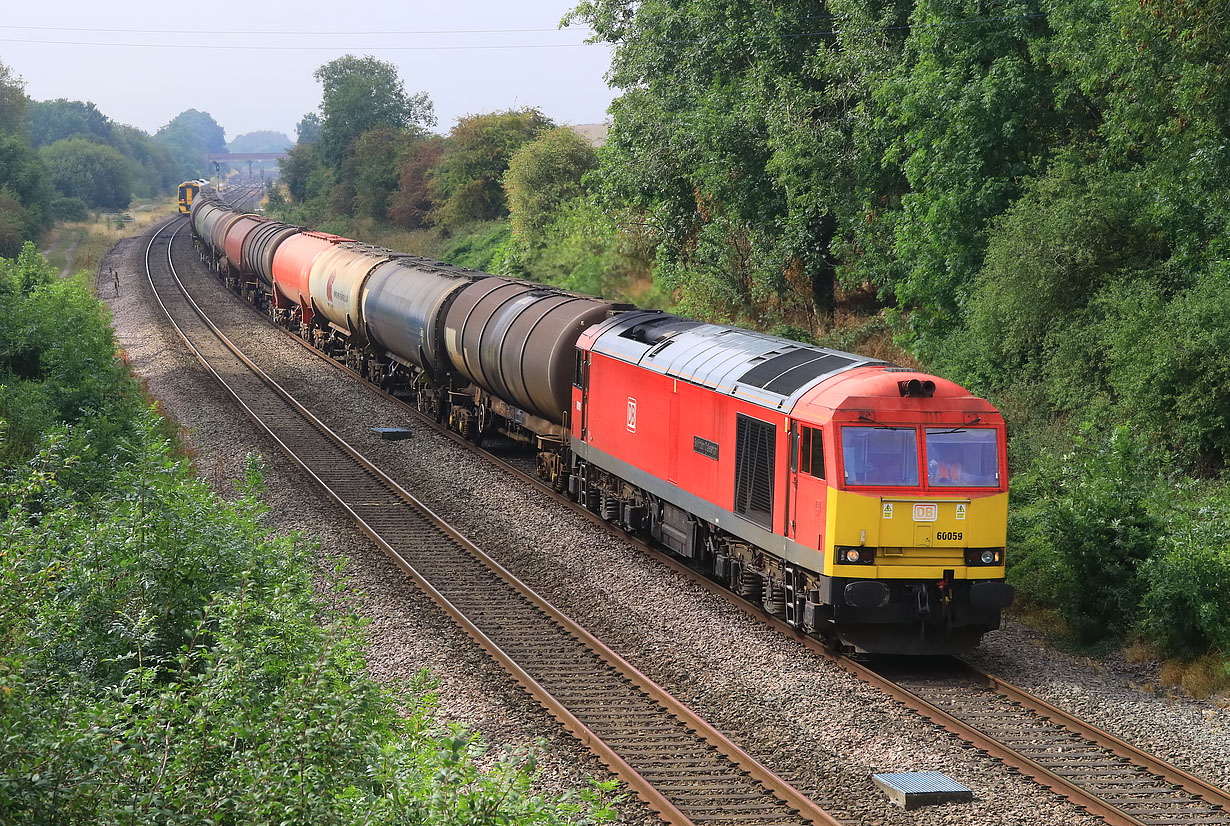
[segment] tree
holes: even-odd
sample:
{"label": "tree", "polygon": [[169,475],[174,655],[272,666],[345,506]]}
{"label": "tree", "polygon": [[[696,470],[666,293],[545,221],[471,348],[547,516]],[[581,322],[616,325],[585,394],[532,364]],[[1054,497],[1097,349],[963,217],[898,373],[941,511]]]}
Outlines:
{"label": "tree", "polygon": [[420,129],[436,124],[433,107],[425,92],[408,95],[394,64],[368,56],[360,58],[348,55],[323,64],[313,75],[323,86],[320,133],[320,157],[328,166],[339,167],[351,142],[358,136],[378,127],[397,129]]}
{"label": "tree", "polygon": [[307,186],[309,177],[318,164],[316,156],[316,145],[299,143],[287,152],[287,157],[279,161],[281,176],[292,198],[299,203],[307,198]]}
{"label": "tree", "polygon": [[194,109],[184,111],[159,129],[153,138],[168,148],[180,179],[193,178],[213,169],[207,167],[204,155],[221,154],[227,152],[224,129],[208,114]]}
{"label": "tree", "polygon": [[770,326],[781,321],[815,330],[834,312],[836,278],[843,265],[858,261],[854,277],[884,269],[858,260],[869,253],[867,220],[896,196],[900,178],[882,164],[884,138],[876,132],[876,88],[899,54],[905,12],[895,0],[831,0],[825,3],[718,0],[690,3],[654,0],[632,5],[616,0],[583,1],[571,17],[591,24],[598,39],[616,44],[610,81],[625,92],[611,105],[612,128],[602,152],[599,196],[607,210],[643,227],[658,247],[657,279],[682,299],[682,309],[704,316]]}
{"label": "tree", "polygon": [[28,101],[24,91],[24,82],[20,76],[15,75],[7,65],[0,61],[0,135],[4,135],[24,133],[26,124],[26,113]]}
{"label": "tree", "polygon": [[418,229],[428,226],[430,213],[435,206],[436,193],[429,175],[438,164],[444,152],[444,139],[437,135],[426,135],[411,145],[403,155],[397,169],[398,187],[389,200],[388,219],[396,225],[408,229]]}
{"label": "tree", "polygon": [[68,138],[39,149],[39,154],[47,168],[52,182],[60,193],[66,197],[83,199],[89,207],[127,208],[132,196],[128,162],[117,150],[82,138]]}
{"label": "tree", "polygon": [[597,156],[590,143],[567,126],[546,131],[518,149],[511,158],[503,182],[511,217],[513,235],[524,248],[541,243],[543,231],[562,204],[583,194],[582,177],[597,166]]}
{"label": "tree", "polygon": [[296,126],[297,143],[304,145],[313,144],[317,142],[320,138],[321,118],[316,112],[311,112],[304,115]]}
{"label": "tree", "polygon": [[352,183],[354,191],[350,212],[359,216],[382,222],[386,221],[391,196],[398,186],[398,166],[409,145],[416,141],[418,137],[387,127],[379,127],[359,135],[352,143],[342,167],[342,179]]}
{"label": "tree", "polygon": [[34,147],[38,148],[69,137],[85,137],[111,145],[113,140],[113,123],[91,102],[71,101],[62,98],[50,101],[33,102],[29,107],[30,125],[30,140]]}
{"label": "tree", "polygon": [[47,209],[53,196],[53,191],[45,169],[36,151],[31,148],[23,135],[0,136],[0,189],[7,191],[28,211],[33,231],[41,230]]}
{"label": "tree", "polygon": [[456,226],[469,222],[499,218],[508,213],[502,180],[512,156],[517,150],[554,124],[537,109],[528,107],[524,109],[462,117],[449,133],[441,159],[433,178],[441,203],[433,220],[447,226]]}

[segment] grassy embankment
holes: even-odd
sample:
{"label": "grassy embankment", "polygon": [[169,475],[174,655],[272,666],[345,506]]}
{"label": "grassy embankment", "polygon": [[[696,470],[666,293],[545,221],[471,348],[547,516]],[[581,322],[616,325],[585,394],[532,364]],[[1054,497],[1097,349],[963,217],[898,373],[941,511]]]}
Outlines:
{"label": "grassy embankment", "polygon": [[63,222],[55,225],[42,236],[41,248],[48,263],[63,276],[79,272],[96,273],[102,259],[115,243],[124,238],[139,234],[149,227],[174,215],[177,207],[171,195],[157,199],[135,202],[124,212],[96,212],[86,221]]}

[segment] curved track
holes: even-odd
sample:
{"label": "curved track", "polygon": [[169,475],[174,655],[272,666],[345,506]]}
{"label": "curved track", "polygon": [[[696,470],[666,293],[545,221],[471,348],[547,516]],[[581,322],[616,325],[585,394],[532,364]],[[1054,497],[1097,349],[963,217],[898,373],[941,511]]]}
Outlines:
{"label": "curved track", "polygon": [[[836,654],[780,620],[771,617],[674,558],[607,523],[597,515],[551,489],[537,477],[532,456],[526,456],[517,443],[497,438],[480,451],[486,458],[647,553],[748,613],[800,642],[818,654],[835,659],[841,667],[968,742],[1116,826],[1230,826],[1230,793],[1160,760],[1010,684],[958,660],[930,661],[926,670],[889,664],[875,667]],[[417,415],[424,424],[471,448],[475,446],[399,399],[372,387]],[[284,333],[330,363],[357,378],[363,378],[285,329]]]}
{"label": "curved track", "polygon": [[674,824],[837,824],[833,818],[763,766],[531,590],[375,467],[248,360],[208,319],[178,282],[171,249],[189,246],[182,218],[161,226],[146,249],[146,268],[155,296],[190,349],[256,423],[444,610],[541,704],[668,822]]}

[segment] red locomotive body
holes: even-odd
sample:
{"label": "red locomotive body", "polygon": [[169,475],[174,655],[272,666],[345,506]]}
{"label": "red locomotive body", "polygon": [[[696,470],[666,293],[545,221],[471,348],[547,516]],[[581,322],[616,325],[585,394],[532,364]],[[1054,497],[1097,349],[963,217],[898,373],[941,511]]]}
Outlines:
{"label": "red locomotive body", "polygon": [[[576,465],[571,490],[584,504],[630,530],[648,533],[790,623],[812,632],[830,633],[859,649],[913,653],[954,650],[974,645],[985,631],[998,627],[999,613],[1012,597],[1003,580],[1007,485],[1004,422],[994,407],[950,382],[846,353],[811,347],[746,331],[634,311],[616,316],[580,335],[570,420]],[[920,629],[914,637],[901,631],[913,625]]]}

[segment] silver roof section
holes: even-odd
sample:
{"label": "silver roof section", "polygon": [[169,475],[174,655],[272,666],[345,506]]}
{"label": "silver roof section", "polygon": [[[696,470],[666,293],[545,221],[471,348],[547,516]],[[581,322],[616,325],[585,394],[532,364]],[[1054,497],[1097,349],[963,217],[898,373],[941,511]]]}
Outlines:
{"label": "silver roof section", "polygon": [[697,384],[774,410],[789,411],[803,394],[824,379],[860,366],[888,364],[882,361],[745,330],[699,322],[659,312],[639,310],[618,314],[596,326],[590,335],[594,337],[593,351],[678,379]]}

